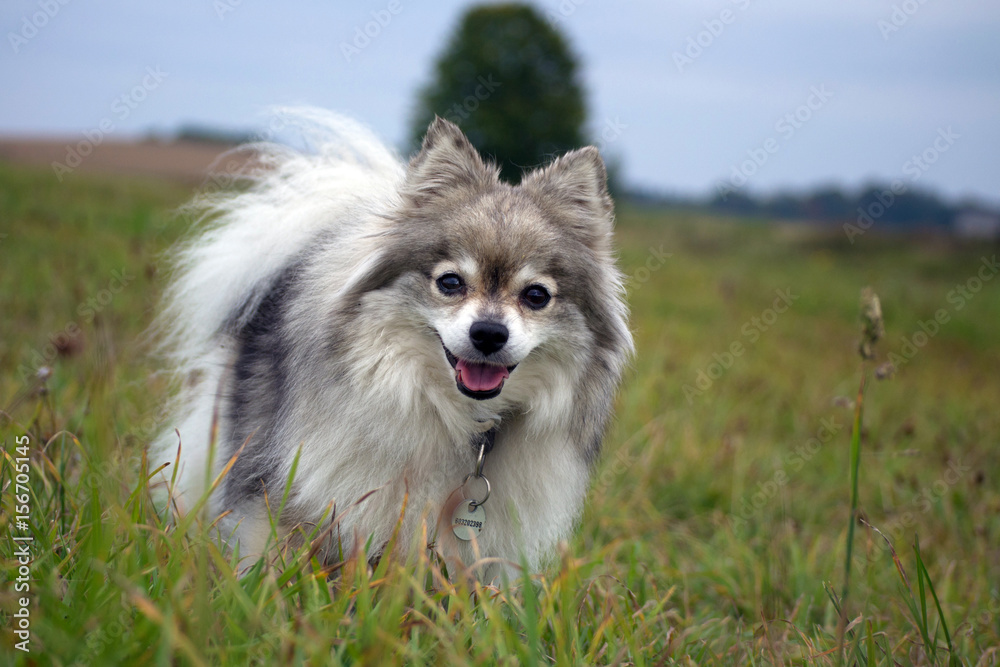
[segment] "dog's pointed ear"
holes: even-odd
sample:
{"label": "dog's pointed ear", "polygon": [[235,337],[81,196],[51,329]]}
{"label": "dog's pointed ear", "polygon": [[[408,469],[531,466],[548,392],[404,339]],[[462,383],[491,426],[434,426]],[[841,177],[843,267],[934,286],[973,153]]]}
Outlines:
{"label": "dog's pointed ear", "polygon": [[466,190],[473,191],[496,183],[498,179],[498,170],[487,165],[456,124],[435,116],[424,137],[420,152],[409,162],[403,192],[414,204],[423,205],[458,191]]}
{"label": "dog's pointed ear", "polygon": [[549,219],[563,225],[589,247],[595,250],[609,250],[613,223],[613,204],[608,192],[606,168],[598,150],[590,146],[564,154],[547,166],[530,173],[522,179],[521,187],[539,203]]}

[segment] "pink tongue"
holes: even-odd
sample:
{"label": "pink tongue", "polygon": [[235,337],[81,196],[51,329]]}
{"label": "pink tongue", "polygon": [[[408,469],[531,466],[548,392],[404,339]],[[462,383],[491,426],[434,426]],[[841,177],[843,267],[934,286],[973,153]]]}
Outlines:
{"label": "pink tongue", "polygon": [[456,365],[457,379],[468,389],[476,392],[496,390],[509,375],[507,369],[502,366],[487,364],[471,363],[464,360],[459,360]]}

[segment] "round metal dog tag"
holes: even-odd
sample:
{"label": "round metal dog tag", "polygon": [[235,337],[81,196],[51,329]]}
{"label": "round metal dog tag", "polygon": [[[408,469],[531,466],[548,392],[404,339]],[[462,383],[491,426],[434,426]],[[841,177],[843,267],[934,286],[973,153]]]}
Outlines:
{"label": "round metal dog tag", "polygon": [[464,499],[455,509],[452,516],[452,530],[457,538],[464,541],[469,541],[480,534],[486,519],[486,514],[483,506],[470,499]]}

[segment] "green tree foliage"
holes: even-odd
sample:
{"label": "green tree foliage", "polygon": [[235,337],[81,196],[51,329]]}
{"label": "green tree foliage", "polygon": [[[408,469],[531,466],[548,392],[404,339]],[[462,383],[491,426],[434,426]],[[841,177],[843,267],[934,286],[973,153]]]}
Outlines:
{"label": "green tree foliage", "polygon": [[510,182],[519,182],[522,170],[544,163],[553,156],[585,144],[584,126],[586,113],[576,60],[562,35],[533,8],[519,3],[474,7],[465,14],[449,43],[437,61],[433,80],[421,93],[413,120],[412,137],[414,146],[418,145],[435,114],[457,123],[480,152],[492,158],[501,166],[502,177]]}

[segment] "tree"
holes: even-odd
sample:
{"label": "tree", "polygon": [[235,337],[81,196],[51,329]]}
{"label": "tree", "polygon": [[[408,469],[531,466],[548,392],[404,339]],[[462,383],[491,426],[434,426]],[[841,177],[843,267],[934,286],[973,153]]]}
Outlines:
{"label": "tree", "polygon": [[465,14],[446,48],[436,63],[434,79],[420,94],[411,132],[413,143],[417,147],[434,115],[439,115],[459,125],[477,149],[500,164],[502,177],[509,182],[519,182],[522,171],[548,161],[552,156],[586,144],[583,129],[586,114],[577,63],[562,35],[531,7],[520,3],[474,7]]}
{"label": "tree", "polygon": [[803,205],[808,219],[824,221],[841,221],[849,218],[853,210],[847,196],[842,191],[835,187],[829,187],[813,192],[805,198]]}

